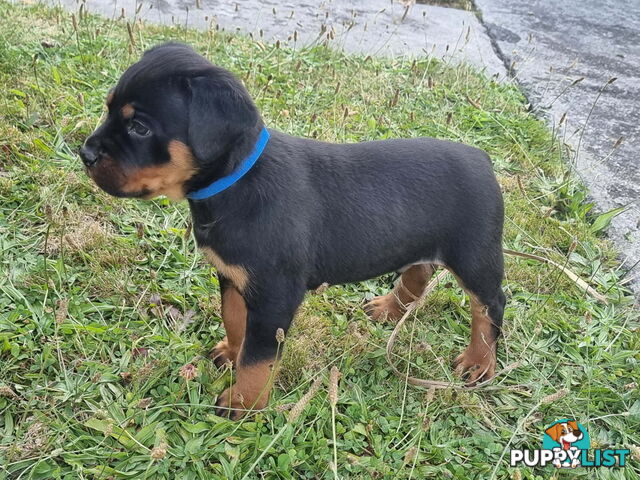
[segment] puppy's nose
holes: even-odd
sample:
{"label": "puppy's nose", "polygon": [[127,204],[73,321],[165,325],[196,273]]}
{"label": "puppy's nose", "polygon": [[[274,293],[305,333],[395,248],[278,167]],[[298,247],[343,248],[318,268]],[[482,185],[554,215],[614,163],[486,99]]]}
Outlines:
{"label": "puppy's nose", "polygon": [[86,167],[92,167],[99,159],[101,155],[101,151],[97,148],[91,147],[86,144],[80,149],[79,153],[83,162]]}

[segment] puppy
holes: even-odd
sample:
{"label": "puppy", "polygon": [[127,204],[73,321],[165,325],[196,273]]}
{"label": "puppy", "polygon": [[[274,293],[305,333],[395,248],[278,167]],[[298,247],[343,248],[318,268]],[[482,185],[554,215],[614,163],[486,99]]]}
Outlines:
{"label": "puppy", "polygon": [[79,151],[89,176],[110,195],[148,199],[162,194],[173,199],[188,198],[198,247],[218,271],[226,336],[214,349],[217,363],[232,362],[237,368],[234,384],[220,395],[217,405],[237,418],[248,409],[260,409],[267,405],[279,343],[275,336],[280,328],[286,333],[306,291],[325,283],[338,284],[361,281],[392,271],[402,272],[392,292],[374,299],[365,308],[372,318],[399,319],[408,303],[420,295],[438,264],[451,270],[469,295],[472,315],[471,343],[453,362],[472,384],[491,378],[496,370],[496,344],[501,328],[505,298],[501,288],[503,273],[502,245],[503,201],[489,158],[483,151],[461,144],[429,138],[375,141],[340,145],[294,137],[266,127],[246,88],[231,73],[210,63],[187,46],[173,43],[155,46],[125,72],[107,98],[108,116]]}

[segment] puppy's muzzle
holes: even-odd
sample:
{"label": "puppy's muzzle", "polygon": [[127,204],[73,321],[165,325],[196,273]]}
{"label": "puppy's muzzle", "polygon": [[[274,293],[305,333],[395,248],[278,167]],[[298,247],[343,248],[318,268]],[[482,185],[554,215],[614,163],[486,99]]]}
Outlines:
{"label": "puppy's muzzle", "polygon": [[104,154],[103,150],[99,147],[91,146],[88,141],[80,150],[79,154],[84,164],[88,168],[90,168],[96,164]]}

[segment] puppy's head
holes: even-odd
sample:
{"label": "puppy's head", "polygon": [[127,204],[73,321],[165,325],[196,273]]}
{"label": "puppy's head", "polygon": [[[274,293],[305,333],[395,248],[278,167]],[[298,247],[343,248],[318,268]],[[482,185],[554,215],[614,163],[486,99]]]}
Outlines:
{"label": "puppy's head", "polygon": [[80,155],[90,177],[105,191],[115,196],[149,198],[162,195],[177,199],[227,173],[229,155],[240,145],[261,128],[262,123],[258,112],[245,88],[231,73],[214,65],[185,45],[171,43],[155,47],[145,53],[140,61],[130,67],[107,96],[108,115],[103,123],[86,141],[80,151]]}

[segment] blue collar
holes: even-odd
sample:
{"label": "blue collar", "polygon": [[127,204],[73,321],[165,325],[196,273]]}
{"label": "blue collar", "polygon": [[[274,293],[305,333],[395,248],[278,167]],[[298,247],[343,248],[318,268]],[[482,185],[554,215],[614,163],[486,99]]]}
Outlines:
{"label": "blue collar", "polygon": [[237,169],[230,174],[215,181],[209,185],[199,190],[190,193],[186,195],[189,199],[196,200],[206,199],[215,195],[230,187],[245,175],[255,164],[261,155],[269,140],[269,134],[267,128],[263,127],[257,142],[249,156],[243,160]]}

